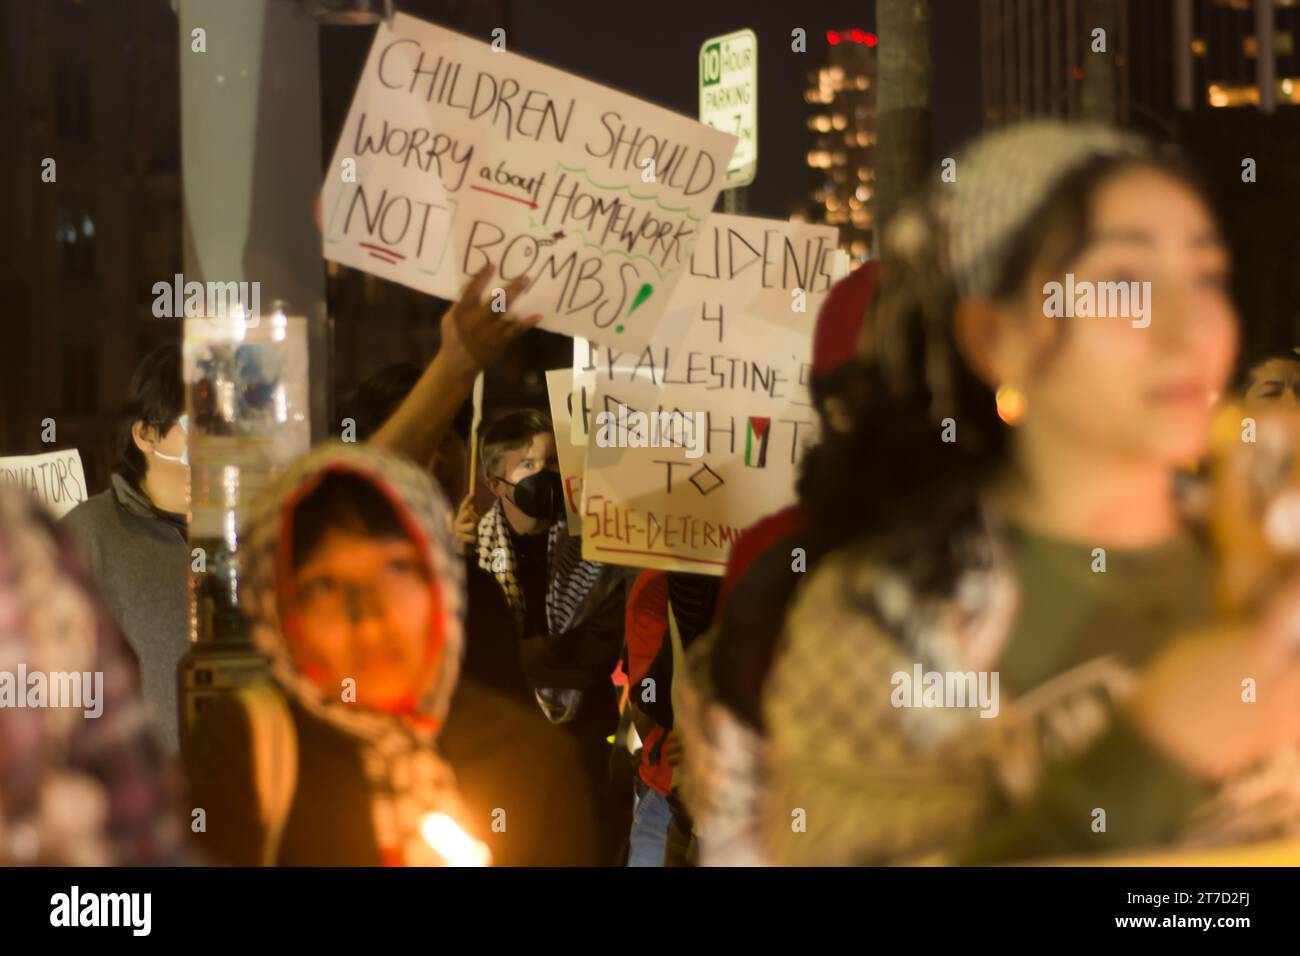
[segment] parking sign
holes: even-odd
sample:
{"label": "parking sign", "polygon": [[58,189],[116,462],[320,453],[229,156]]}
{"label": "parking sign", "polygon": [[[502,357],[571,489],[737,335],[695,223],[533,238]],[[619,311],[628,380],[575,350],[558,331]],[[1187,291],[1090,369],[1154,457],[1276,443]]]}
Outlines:
{"label": "parking sign", "polygon": [[752,30],[746,29],[706,40],[701,46],[699,62],[699,117],[701,122],[740,138],[727,171],[725,187],[730,189],[748,185],[755,178],[758,152],[757,129],[757,37]]}

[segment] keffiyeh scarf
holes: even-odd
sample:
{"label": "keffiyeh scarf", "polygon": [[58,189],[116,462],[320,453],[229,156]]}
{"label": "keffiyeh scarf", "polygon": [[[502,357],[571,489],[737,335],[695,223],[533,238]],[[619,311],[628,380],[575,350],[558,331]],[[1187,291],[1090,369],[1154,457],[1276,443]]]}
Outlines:
{"label": "keffiyeh scarf", "polygon": [[[581,539],[569,535],[564,518],[559,518],[547,532],[547,586],[545,611],[548,630],[551,636],[566,633],[579,622],[603,569],[603,564],[583,560],[581,556]],[[495,577],[518,624],[522,628],[525,615],[525,596],[517,576],[517,561],[503,507],[499,499],[480,520],[477,534],[478,566]]]}

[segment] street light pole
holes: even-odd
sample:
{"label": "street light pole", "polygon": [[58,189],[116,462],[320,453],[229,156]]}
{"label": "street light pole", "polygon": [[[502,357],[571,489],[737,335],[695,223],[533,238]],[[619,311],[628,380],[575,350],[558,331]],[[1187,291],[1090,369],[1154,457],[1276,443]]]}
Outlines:
{"label": "street light pole", "polygon": [[[328,372],[323,262],[312,210],[321,185],[320,95],[317,22],[286,0],[178,0],[184,245],[183,264],[186,283],[246,283],[261,291],[253,301],[268,307],[252,321],[241,314],[236,336],[278,320],[265,314],[279,301],[288,315],[305,317],[310,377],[302,366],[281,386],[310,397],[283,422],[284,440],[204,443],[199,416],[191,416],[190,592],[192,648],[180,667],[182,739],[205,701],[265,676],[265,661],[252,649],[246,610],[241,603],[240,535],[254,494],[275,474],[273,452],[306,451],[308,427],[316,439],[325,434]],[[188,387],[190,405],[200,402],[195,395],[239,383],[218,378]],[[201,345],[188,334],[209,331],[201,317],[187,325],[186,355],[197,354]],[[203,412],[232,423],[233,435],[240,435],[239,412]],[[204,310],[216,329],[230,317]]]}

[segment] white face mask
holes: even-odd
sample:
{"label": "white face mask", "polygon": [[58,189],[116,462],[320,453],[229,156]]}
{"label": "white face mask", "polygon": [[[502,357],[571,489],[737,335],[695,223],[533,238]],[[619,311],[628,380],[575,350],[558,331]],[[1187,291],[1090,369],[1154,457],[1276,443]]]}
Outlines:
{"label": "white face mask", "polygon": [[[153,452],[157,458],[169,461],[177,462],[185,466],[189,466],[188,455],[188,440],[187,446],[184,452],[181,456],[174,456],[168,455],[156,450]],[[182,415],[178,421],[182,428],[188,438],[188,415]]]}

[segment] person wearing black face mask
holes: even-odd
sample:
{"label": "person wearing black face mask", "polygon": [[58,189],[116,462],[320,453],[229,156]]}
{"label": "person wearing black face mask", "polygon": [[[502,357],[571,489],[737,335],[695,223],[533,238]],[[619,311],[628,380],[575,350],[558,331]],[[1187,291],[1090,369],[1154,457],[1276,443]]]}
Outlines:
{"label": "person wearing black face mask", "polygon": [[515,493],[510,500],[526,516],[550,523],[559,519],[564,514],[563,491],[561,479],[558,471],[548,464],[546,468],[527,476],[517,483],[497,475],[495,479],[513,488]]}
{"label": "person wearing black face mask", "polygon": [[609,769],[611,750],[608,740],[618,726],[617,696],[610,678],[621,653],[625,572],[618,568],[581,559],[581,539],[568,533],[554,438],[549,420],[539,412],[525,409],[498,416],[482,430],[480,458],[486,487],[497,500],[477,521],[467,499],[456,524],[466,548],[468,608],[464,674],[536,708],[573,737],[581,749],[598,811],[607,807],[605,853],[611,864],[626,829],[624,794],[612,791]]}

